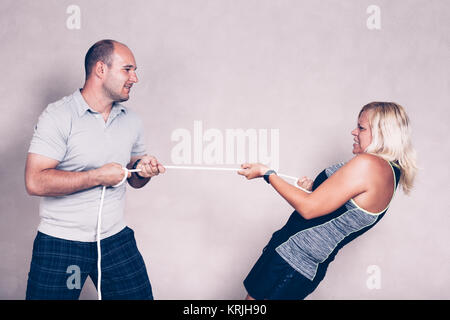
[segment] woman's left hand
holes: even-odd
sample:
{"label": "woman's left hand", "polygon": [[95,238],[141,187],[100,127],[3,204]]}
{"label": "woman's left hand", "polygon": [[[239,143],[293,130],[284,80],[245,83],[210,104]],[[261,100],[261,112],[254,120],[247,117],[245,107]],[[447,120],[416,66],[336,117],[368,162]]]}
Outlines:
{"label": "woman's left hand", "polygon": [[238,174],[245,176],[248,180],[260,177],[262,177],[270,168],[262,164],[258,163],[251,163],[253,164],[247,163],[245,163],[241,165],[242,169],[238,171]]}

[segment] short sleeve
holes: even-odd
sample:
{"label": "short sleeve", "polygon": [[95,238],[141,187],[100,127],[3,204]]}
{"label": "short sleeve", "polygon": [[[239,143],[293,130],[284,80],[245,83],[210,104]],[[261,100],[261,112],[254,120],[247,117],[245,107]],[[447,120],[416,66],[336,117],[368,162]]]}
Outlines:
{"label": "short sleeve", "polygon": [[142,121],[139,119],[137,119],[137,136],[132,148],[131,155],[132,157],[137,156],[141,156],[146,154],[146,150],[145,135]]}
{"label": "short sleeve", "polygon": [[67,135],[68,130],[67,125],[67,120],[61,113],[56,111],[50,104],[41,114],[35,127],[33,136],[30,144],[29,153],[36,153],[56,160],[61,162],[63,160],[67,150]]}

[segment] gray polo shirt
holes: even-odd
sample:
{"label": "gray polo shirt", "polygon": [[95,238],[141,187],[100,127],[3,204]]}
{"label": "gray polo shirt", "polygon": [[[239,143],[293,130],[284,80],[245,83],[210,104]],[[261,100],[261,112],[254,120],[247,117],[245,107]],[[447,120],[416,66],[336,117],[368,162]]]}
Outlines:
{"label": "gray polo shirt", "polygon": [[[138,156],[146,154],[142,121],[133,111],[115,102],[106,123],[99,113],[90,108],[78,89],[71,95],[67,96],[56,102],[49,105],[40,116],[31,141],[29,152],[39,154],[60,161],[56,169],[66,171],[85,171],[98,168],[107,163],[115,162],[125,166],[130,162],[131,156]],[[97,217],[101,198],[102,187],[100,186],[63,196],[53,197],[42,197],[40,203],[40,213],[41,221],[38,228],[40,232],[56,237],[71,240],[88,242],[96,240]],[[106,189],[102,215],[101,239],[114,235],[125,227],[124,214],[126,183],[116,188],[110,187]]]}

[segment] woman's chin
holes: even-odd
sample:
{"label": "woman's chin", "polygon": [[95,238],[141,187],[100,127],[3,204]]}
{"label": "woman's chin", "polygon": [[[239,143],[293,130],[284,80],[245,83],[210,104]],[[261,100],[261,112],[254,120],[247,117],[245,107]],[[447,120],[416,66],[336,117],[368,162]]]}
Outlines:
{"label": "woman's chin", "polygon": [[356,155],[357,154],[362,153],[363,151],[360,146],[359,144],[355,143],[353,145],[352,153]]}

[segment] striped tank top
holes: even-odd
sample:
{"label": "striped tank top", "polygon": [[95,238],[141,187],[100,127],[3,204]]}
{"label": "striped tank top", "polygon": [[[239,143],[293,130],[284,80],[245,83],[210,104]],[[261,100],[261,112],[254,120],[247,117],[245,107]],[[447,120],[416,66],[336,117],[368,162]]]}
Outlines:
{"label": "striped tank top", "polygon": [[[289,265],[311,281],[316,280],[321,281],[315,278],[319,270],[320,278],[323,278],[328,265],[334,258],[338,251],[345,245],[371,228],[382,219],[389,206],[381,212],[377,213],[371,213],[361,208],[351,199],[342,206],[333,212],[323,216],[308,220],[304,219],[300,214],[295,211],[292,215],[297,215],[296,219],[298,222],[295,232],[288,239],[278,246],[275,250]],[[313,190],[344,165],[344,162],[331,166],[322,171],[316,178],[313,185]],[[392,169],[394,174],[394,193],[400,177],[400,169],[394,164],[390,163]]]}

